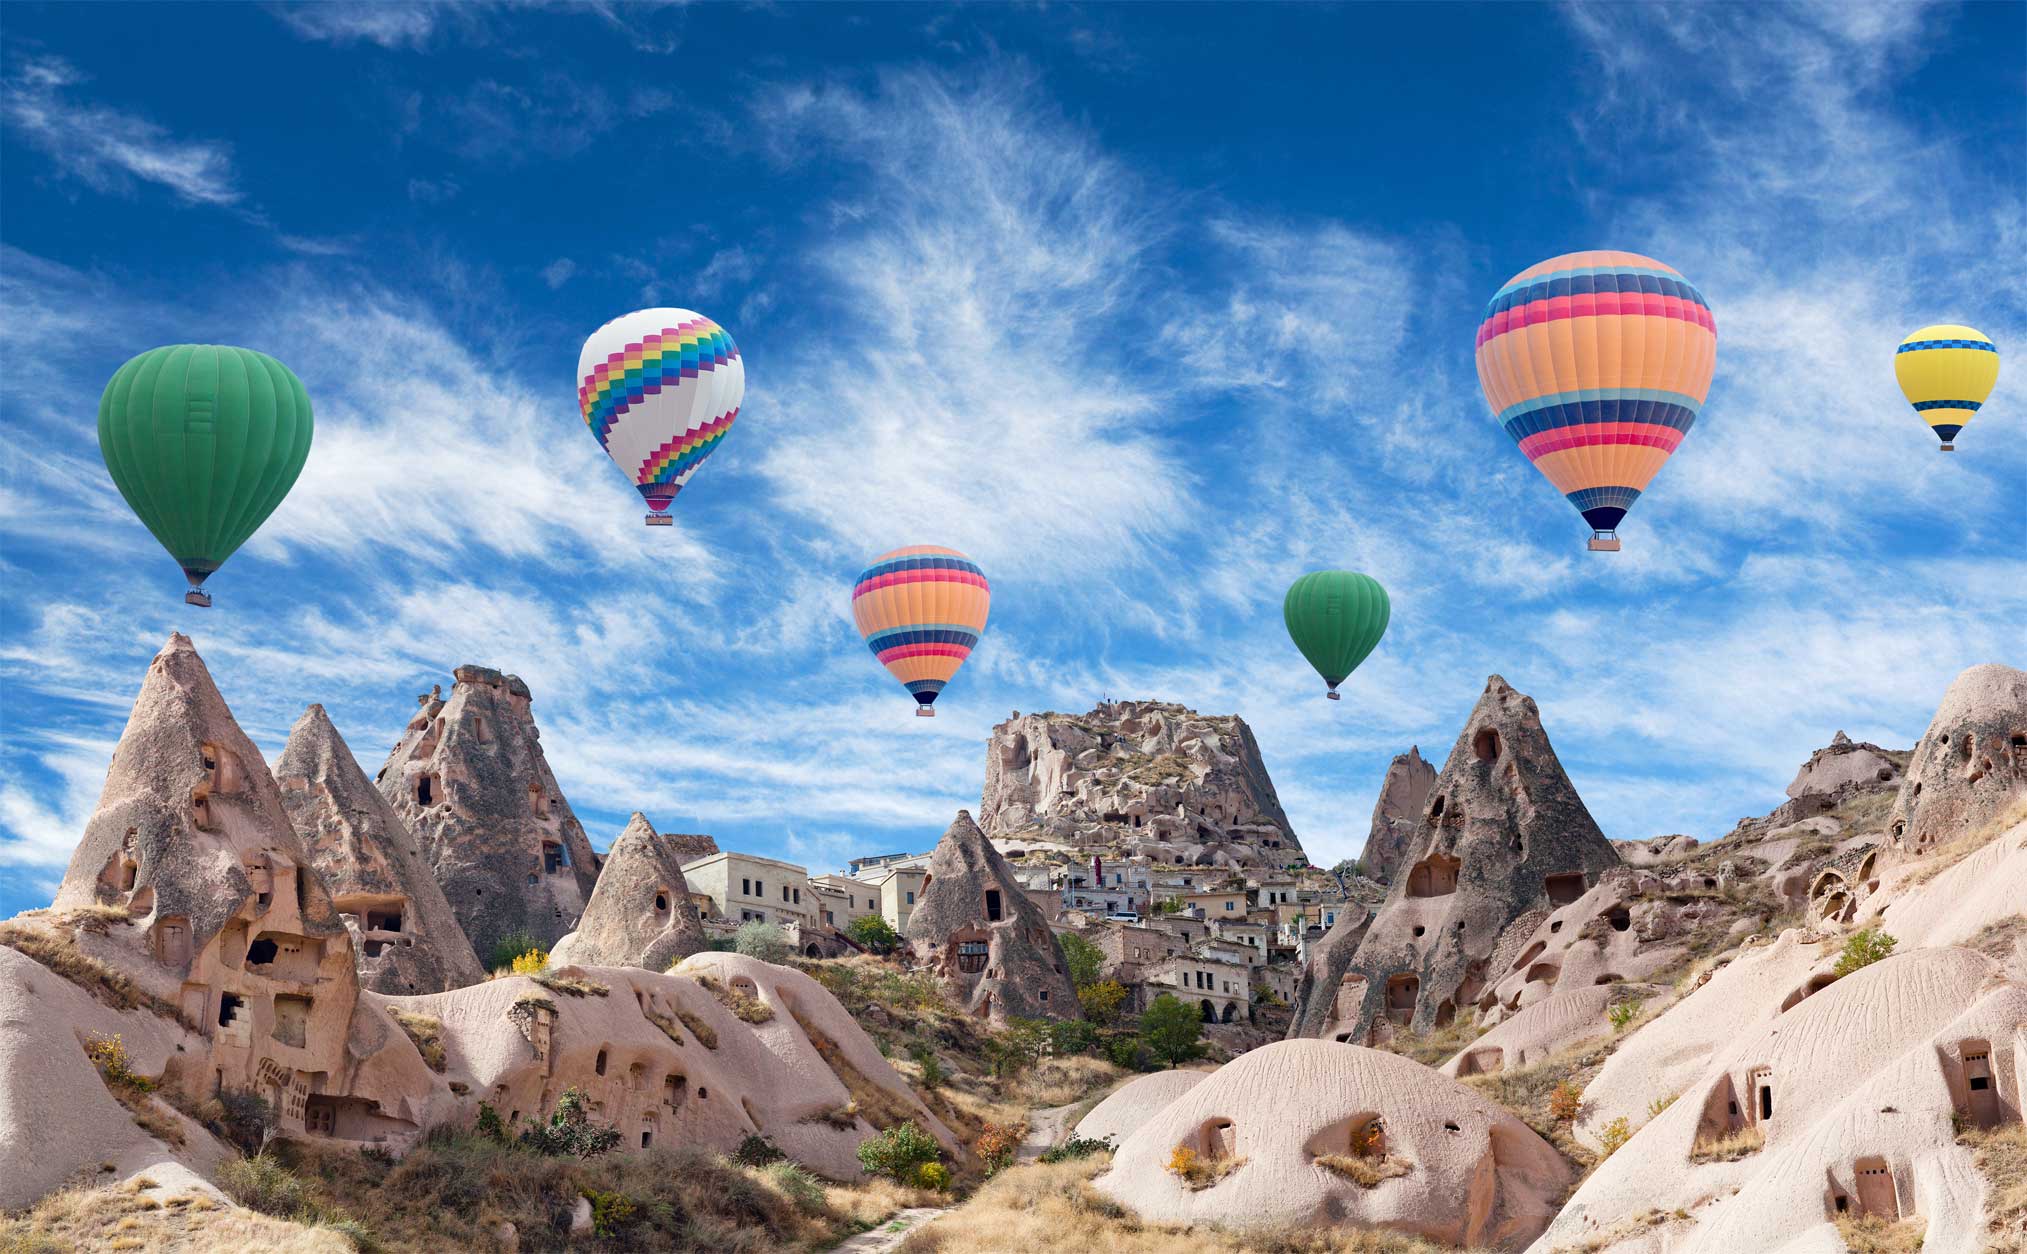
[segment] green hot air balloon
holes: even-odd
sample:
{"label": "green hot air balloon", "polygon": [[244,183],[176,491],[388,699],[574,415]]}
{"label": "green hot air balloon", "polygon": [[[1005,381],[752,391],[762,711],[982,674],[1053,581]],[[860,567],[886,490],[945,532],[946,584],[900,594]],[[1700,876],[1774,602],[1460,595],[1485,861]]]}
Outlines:
{"label": "green hot air balloon", "polygon": [[175,345],[153,349],[129,360],[113,375],[101,398],[98,422],[99,443],[107,469],[128,505],[182,568],[192,589],[184,598],[192,605],[212,604],[201,584],[263,523],[291,489],[305,463],[312,439],[311,405],[302,383],[283,364],[261,353],[229,346]]}
{"label": "green hot air balloon", "polygon": [[1327,698],[1338,701],[1337,687],[1372,651],[1384,634],[1390,618],[1390,603],[1386,591],[1376,580],[1359,573],[1334,570],[1307,573],[1290,586],[1283,602],[1284,619],[1291,639],[1328,684]]}

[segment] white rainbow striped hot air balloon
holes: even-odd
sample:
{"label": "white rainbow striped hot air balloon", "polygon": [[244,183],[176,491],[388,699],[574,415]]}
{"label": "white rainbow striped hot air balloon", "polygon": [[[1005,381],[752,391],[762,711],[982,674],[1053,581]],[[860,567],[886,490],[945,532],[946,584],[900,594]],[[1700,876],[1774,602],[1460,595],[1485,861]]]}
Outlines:
{"label": "white rainbow striped hot air balloon", "polygon": [[650,507],[646,525],[670,525],[667,506],[726,435],[738,414],[744,391],[744,364],[730,334],[704,315],[683,309],[657,308],[637,311],[608,322],[587,338],[579,359],[579,403],[585,422],[607,453],[636,486]]}

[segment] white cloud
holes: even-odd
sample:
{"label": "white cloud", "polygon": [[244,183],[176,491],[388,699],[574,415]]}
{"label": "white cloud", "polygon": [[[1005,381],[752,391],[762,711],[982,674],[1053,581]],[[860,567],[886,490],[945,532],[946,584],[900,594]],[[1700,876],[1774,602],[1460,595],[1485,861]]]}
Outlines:
{"label": "white cloud", "polygon": [[25,59],[0,87],[0,112],[19,137],[46,153],[64,172],[101,191],[125,191],[136,181],[164,186],[188,203],[230,207],[241,200],[229,146],[223,142],[179,139],[150,119],[82,99],[67,90],[84,82],[86,78],[60,57],[42,56]]}
{"label": "white cloud", "polygon": [[423,48],[437,28],[437,19],[453,6],[435,3],[401,3],[394,0],[369,0],[359,3],[282,3],[269,10],[303,39],[341,44],[368,42],[387,49]]}
{"label": "white cloud", "polygon": [[575,273],[578,265],[569,258],[557,258],[542,269],[541,276],[548,287],[553,290],[560,289]]}

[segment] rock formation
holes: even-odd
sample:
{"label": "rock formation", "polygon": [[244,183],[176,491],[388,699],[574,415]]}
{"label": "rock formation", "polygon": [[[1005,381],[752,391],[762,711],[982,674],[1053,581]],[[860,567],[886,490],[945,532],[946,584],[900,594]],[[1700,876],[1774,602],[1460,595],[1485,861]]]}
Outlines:
{"label": "rock formation", "polygon": [[931,855],[923,888],[903,932],[917,961],[932,968],[950,997],[972,1014],[1000,1024],[1010,1017],[1076,1018],[1082,1014],[1059,945],[1041,911],[1030,899],[1010,867],[966,811],[960,811]]}
{"label": "rock formation", "polygon": [[443,892],[481,960],[490,961],[493,947],[513,933],[526,932],[547,947],[572,929],[591,894],[598,869],[595,854],[546,763],[531,712],[529,690],[519,678],[480,666],[458,666],[448,701],[435,690],[418,698],[419,709],[376,778],[380,790],[421,843]]}
{"label": "rock formation", "polygon": [[1115,1146],[1181,1096],[1209,1077],[1210,1071],[1171,1069],[1138,1076],[1116,1089],[1090,1110],[1076,1126],[1074,1133],[1077,1137],[1096,1140],[1108,1140]]}
{"label": "rock formation", "polygon": [[1699,848],[1699,841],[1695,838],[1681,833],[1638,840],[1616,840],[1612,842],[1623,863],[1630,867],[1653,867],[1685,857]]}
{"label": "rock formation", "polygon": [[1289,1037],[1323,1037],[1329,1024],[1356,1014],[1356,1005],[1337,1006],[1337,997],[1341,990],[1358,995],[1356,987],[1349,988],[1342,982],[1374,917],[1372,910],[1348,903],[1330,930],[1308,947],[1292,1007]]}
{"label": "rock formation", "polygon": [[[130,1011],[136,1034],[163,1045],[158,1086],[200,1101],[224,1090],[249,1090],[267,1099],[282,1132],[404,1144],[424,1126],[428,1103],[423,1063],[383,1014],[362,1003],[350,936],[291,822],[259,751],[238,727],[190,640],[177,633],[153,660],[107,775],[105,789],[59,889],[52,917],[34,923],[46,946],[74,948],[147,991],[156,1013]],[[20,1128],[0,1117],[0,1175],[21,1181],[8,1194],[53,1184],[81,1164],[56,1152],[40,1128]],[[9,1047],[31,1051],[78,1049],[71,1026],[49,1020]],[[0,1111],[22,1100],[19,1056],[1,1062]],[[402,1039],[405,1053],[384,1054],[389,1039]],[[103,1092],[75,1092],[79,1101]]]}
{"label": "rock formation", "polygon": [[1171,864],[1279,867],[1303,861],[1300,846],[1280,806],[1252,733],[1238,716],[1206,716],[1172,703],[1128,701],[1102,703],[1086,715],[1016,714],[995,728],[989,744],[981,815],[985,831],[998,843],[1106,848]]}
{"label": "rock formation", "polygon": [[1419,755],[1418,746],[1412,746],[1407,754],[1395,756],[1387,771],[1373,812],[1370,833],[1360,860],[1367,877],[1383,882],[1391,882],[1426,804],[1429,791],[1435,781],[1435,769]]}
{"label": "rock formation", "polygon": [[1438,1070],[1451,1078],[1521,1069],[1544,1061],[1566,1049],[1612,1035],[1614,1027],[1608,1013],[1616,1005],[1665,993],[1657,987],[1616,982],[1576,987],[1534,1003],[1505,1020],[1445,1062]]}
{"label": "rock formation", "polygon": [[605,857],[594,891],[575,930],[558,941],[551,954],[552,962],[607,966],[635,966],[658,972],[704,948],[703,928],[675,853],[641,813],[636,812]]}
{"label": "rock formation", "polygon": [[1830,745],[1815,752],[1801,768],[1786,790],[1787,797],[1798,800],[1811,796],[1829,798],[1833,803],[1842,792],[1857,784],[1871,785],[1896,782],[1902,774],[1901,767],[1880,746],[1866,742],[1854,742],[1841,730],[1835,734]]}
{"label": "rock formation", "polygon": [[[1301,1040],[1275,1043],[1243,1055],[1183,1093],[1125,1137],[1108,1172],[1093,1182],[1100,1193],[1162,1222],[1311,1227],[1332,1225],[1400,1229],[1447,1244],[1509,1248],[1534,1236],[1549,1222],[1572,1174],[1569,1164],[1525,1124],[1470,1088],[1403,1057],[1336,1042]],[[1178,1148],[1193,1152],[1197,1179],[1188,1179],[1170,1168]]]}
{"label": "rock formation", "polygon": [[661,840],[666,844],[679,866],[722,852],[711,835],[677,833],[661,833]]}
{"label": "rock formation", "polygon": [[2027,673],[2001,664],[1983,664],[1964,671],[1950,685],[1931,723],[1916,747],[1890,818],[1891,840],[1900,852],[1918,856],[2003,817],[2023,818],[2013,811],[2027,801]]}
{"label": "rock formation", "polygon": [[[1379,1040],[1396,1027],[1424,1030],[1445,1025],[1484,996],[1511,955],[1508,950],[1547,913],[1576,901],[1620,860],[1567,779],[1543,728],[1535,702],[1494,675],[1471,714],[1430,794],[1431,799],[1409,844],[1409,858],[1335,989],[1313,985],[1296,1009],[1294,1033],[1309,1035],[1320,1017],[1327,1020],[1320,1034],[1361,1044]],[[1319,1017],[1315,1006],[1328,997],[1333,1011]]]}
{"label": "rock formation", "polygon": [[2020,1120],[2019,1052],[2027,1047],[2027,987],[2007,978],[1999,962],[1965,949],[1942,948],[1895,955],[1836,981],[1755,1026],[1716,1016],[1725,1033],[1705,1065],[1673,1103],[1635,1116],[1633,1138],[1596,1167],[1534,1248],[1540,1251],[1609,1242],[1609,1234],[1651,1230],[1648,1216],[1664,1215],[1666,1249],[1704,1252],[1839,1247],[1834,1219],[1874,1215],[1890,1223],[1918,1213],[1925,1230],[1920,1247],[1932,1250],[1986,1249],[1983,1216],[1986,1186],[1957,1130]]}
{"label": "rock formation", "polygon": [[352,935],[361,986],[391,994],[436,992],[480,982],[486,975],[412,835],[362,771],[322,705],[313,703],[296,723],[274,773],[293,828],[334,897],[334,905]]}

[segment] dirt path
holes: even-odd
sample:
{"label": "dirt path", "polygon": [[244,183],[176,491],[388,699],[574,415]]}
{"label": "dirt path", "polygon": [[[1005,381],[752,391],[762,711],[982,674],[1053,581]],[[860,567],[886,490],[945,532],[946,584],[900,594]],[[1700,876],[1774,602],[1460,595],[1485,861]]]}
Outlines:
{"label": "dirt path", "polygon": [[1017,1153],[1018,1161],[1032,1161],[1063,1139],[1070,1116],[1080,1110],[1086,1103],[1079,1102],[1057,1107],[1034,1110],[1029,1115],[1028,1132]]}
{"label": "dirt path", "polygon": [[877,1254],[894,1249],[911,1233],[924,1224],[953,1208],[947,1207],[905,1209],[892,1216],[878,1227],[849,1239],[834,1248],[834,1254]]}

